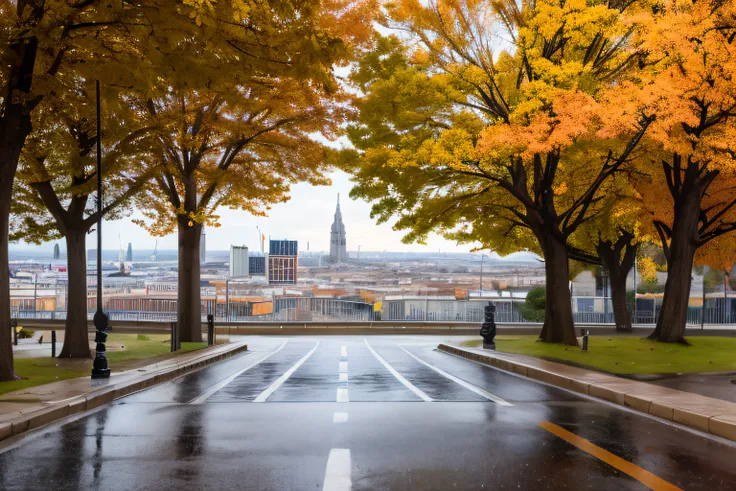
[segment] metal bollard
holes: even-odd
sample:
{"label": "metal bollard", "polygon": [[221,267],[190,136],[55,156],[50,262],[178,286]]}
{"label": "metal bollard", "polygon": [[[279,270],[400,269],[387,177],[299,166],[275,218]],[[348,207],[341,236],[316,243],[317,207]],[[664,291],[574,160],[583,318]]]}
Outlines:
{"label": "metal bollard", "polygon": [[214,335],[214,317],[212,314],[208,314],[210,315],[207,315],[207,323],[208,331],[207,336],[208,342],[208,346],[212,346],[215,344]]}
{"label": "metal bollard", "polygon": [[57,339],[55,330],[51,330],[51,342],[52,354],[52,358],[56,358],[56,339]]}
{"label": "metal bollard", "polygon": [[177,351],[177,322],[173,321],[175,322],[171,322],[171,352],[173,352]]}
{"label": "metal bollard", "polygon": [[585,328],[581,329],[581,334],[583,339],[582,346],[582,351],[588,351],[588,343],[589,329],[583,329]]}

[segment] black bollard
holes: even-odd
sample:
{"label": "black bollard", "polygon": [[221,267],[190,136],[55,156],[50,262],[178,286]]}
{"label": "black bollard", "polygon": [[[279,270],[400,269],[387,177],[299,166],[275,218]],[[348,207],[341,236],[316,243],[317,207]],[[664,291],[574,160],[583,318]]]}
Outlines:
{"label": "black bollard", "polygon": [[496,331],[495,316],[496,306],[491,301],[484,309],[484,322],[483,322],[480,330],[480,334],[483,338],[483,348],[495,350],[495,339]]}
{"label": "black bollard", "polygon": [[215,344],[214,337],[214,317],[211,313],[207,317],[207,322],[208,332],[207,336],[208,342],[208,346],[212,346]]}
{"label": "black bollard", "polygon": [[[109,318],[99,307],[94,316],[93,321],[96,328],[95,336],[96,352],[91,377],[94,379],[105,379],[110,377],[110,370],[108,365],[108,361],[106,357],[106,348],[105,344],[108,336],[106,332],[109,328]],[[55,332],[52,332],[52,338],[55,342]]]}
{"label": "black bollard", "polygon": [[52,351],[52,358],[56,358],[56,331],[52,329],[51,336],[51,341],[52,347],[51,345]]}
{"label": "black bollard", "polygon": [[582,351],[588,351],[588,343],[589,329],[587,329],[583,328],[582,330],[581,328],[582,342]]}
{"label": "black bollard", "polygon": [[17,323],[17,319],[16,321],[15,319],[11,321],[11,325],[13,332],[13,343],[16,347],[18,344],[18,336]]}

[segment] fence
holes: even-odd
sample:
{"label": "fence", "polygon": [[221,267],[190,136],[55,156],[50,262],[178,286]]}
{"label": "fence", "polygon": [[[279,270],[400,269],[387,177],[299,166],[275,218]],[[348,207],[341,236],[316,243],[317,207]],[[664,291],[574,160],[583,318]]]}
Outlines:
{"label": "fence", "polygon": [[[350,300],[310,297],[273,298],[273,309],[271,313],[260,315],[250,315],[253,309],[243,309],[237,304],[227,304],[214,313],[216,322],[235,322],[239,323],[260,322],[334,322],[389,321],[455,322],[482,323],[485,301],[419,299],[391,300],[384,301],[380,317],[375,315],[373,304]],[[705,311],[699,306],[689,306],[687,314],[687,325],[720,325],[736,323],[736,298],[707,298]],[[172,322],[177,320],[177,312],[158,312],[123,310],[106,310],[111,321],[142,322]],[[524,301],[519,299],[502,299],[494,302],[496,306],[496,323],[527,323],[518,306]],[[659,305],[651,299],[640,299],[631,320],[634,324],[651,325],[655,324],[660,312]],[[574,304],[574,322],[580,324],[615,324],[613,312],[580,312]],[[20,319],[66,320],[66,310],[50,311],[12,310],[12,318]],[[201,314],[203,323],[209,313],[204,305]],[[90,308],[87,319],[92,320],[95,311]]]}

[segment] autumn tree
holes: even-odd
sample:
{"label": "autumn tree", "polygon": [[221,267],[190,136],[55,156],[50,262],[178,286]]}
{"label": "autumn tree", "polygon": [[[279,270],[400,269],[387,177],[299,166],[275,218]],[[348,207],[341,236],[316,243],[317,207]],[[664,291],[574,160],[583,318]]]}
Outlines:
{"label": "autumn tree", "polygon": [[390,11],[391,26],[406,30],[421,47],[402,55],[396,41],[383,41],[383,55],[370,54],[352,78],[365,95],[359,103],[360,119],[349,134],[356,149],[354,166],[346,156],[346,166],[354,173],[356,186],[351,195],[374,201],[373,214],[382,221],[398,215],[396,228],[408,231],[405,241],[423,240],[431,230],[462,242],[479,243],[502,254],[522,250],[538,251],[545,259],[546,290],[545,321],[540,337],[543,341],[576,344],[568,279],[571,236],[584,224],[606,211],[599,193],[602,185],[626,165],[652,120],[633,99],[611,100],[607,89],[622,81],[639,56],[627,47],[633,28],[621,20],[629,2],[541,1],[519,5],[515,2],[433,1],[426,6],[415,0],[404,0]]}
{"label": "autumn tree", "polygon": [[[131,72],[127,68],[131,58],[126,56],[127,48],[134,44],[128,34],[133,27],[176,14],[173,2],[149,2],[143,7],[119,0],[84,0],[76,2],[69,0],[0,0],[0,381],[14,378],[12,349],[10,343],[10,314],[8,252],[9,219],[13,182],[26,139],[33,129],[33,112],[43,100],[50,97],[63,97],[63,91],[58,91],[58,82],[71,72],[80,72],[90,79],[101,78],[118,82]],[[141,16],[143,9],[150,10],[146,18]],[[167,49],[161,49],[159,54],[164,57]],[[133,59],[141,60],[138,53]]]}
{"label": "autumn tree", "polygon": [[570,254],[572,258],[585,263],[600,266],[604,271],[610,282],[610,292],[616,328],[619,331],[632,331],[632,321],[629,309],[626,285],[629,274],[634,267],[641,244],[650,238],[646,233],[647,216],[642,204],[641,197],[632,186],[631,176],[638,176],[636,169],[627,168],[606,182],[599,193],[606,198],[599,203],[601,211],[596,218],[580,227],[570,240]]}
{"label": "autumn tree", "polygon": [[[346,97],[333,75],[333,66],[348,62],[363,39],[371,36],[370,16],[373,2],[330,1],[317,5],[310,2],[283,4],[278,10],[267,4],[254,6],[239,23],[223,22],[230,15],[217,4],[212,8],[203,8],[199,20],[209,37],[216,37],[223,28],[229,37],[227,49],[204,58],[208,75],[201,80],[183,79],[137,95],[139,110],[157,130],[154,154],[161,171],[138,198],[139,207],[146,219],[138,222],[156,235],[178,232],[178,321],[182,341],[201,341],[201,310],[199,246],[202,226],[217,226],[217,208],[224,206],[263,216],[270,205],[287,200],[291,184],[303,181],[316,185],[329,183],[323,172],[327,164],[325,147],[313,137],[317,133],[328,139],[336,139],[346,115]],[[208,51],[194,39],[186,49]]]}
{"label": "autumn tree", "polygon": [[736,113],[736,85],[734,78],[736,67],[736,4],[719,0],[685,1],[666,0],[653,3],[652,8],[644,11],[639,20],[643,27],[636,42],[647,54],[639,98],[657,100],[656,120],[648,136],[659,146],[644,163],[651,171],[648,178],[641,179],[638,187],[649,210],[667,261],[667,278],[662,306],[655,330],[650,337],[663,342],[683,342],[690,291],[691,273],[697,251],[712,241],[736,229],[736,199],[733,192],[736,187],[736,154],[734,117]]}
{"label": "autumn tree", "polygon": [[[252,8],[249,2],[238,0],[211,2],[207,0],[188,0],[184,2],[157,0],[135,3],[124,0],[36,0],[0,0],[0,167],[0,286],[0,350],[0,381],[14,378],[9,332],[10,326],[10,306],[8,286],[8,237],[10,205],[14,178],[26,139],[32,133],[34,112],[45,99],[66,97],[65,82],[79,76],[88,81],[99,79],[105,87],[129,90],[137,86],[140,90],[187,73],[186,66],[195,74],[206,52],[183,49],[191,39],[202,38],[203,15],[215,7],[228,10],[228,22],[243,27],[245,16]],[[227,28],[223,27],[215,36],[212,30],[207,40],[221,44],[229,42]],[[282,5],[273,3],[273,9],[282,10]]]}
{"label": "autumn tree", "polygon": [[[89,357],[87,287],[87,261],[86,236],[101,219],[95,208],[96,179],[96,110],[94,85],[77,79],[73,90],[68,91],[65,98],[49,98],[40,103],[33,115],[33,129],[23,150],[12,209],[15,218],[11,231],[11,239],[22,239],[28,242],[40,243],[63,236],[67,247],[68,298],[64,341],[60,357]],[[131,196],[138,192],[152,175],[152,168],[144,164],[150,144],[151,128],[142,126],[135,113],[128,110],[126,98],[112,90],[105,99],[103,133],[105,153],[102,162],[104,189],[103,217],[116,219],[129,203]]]}

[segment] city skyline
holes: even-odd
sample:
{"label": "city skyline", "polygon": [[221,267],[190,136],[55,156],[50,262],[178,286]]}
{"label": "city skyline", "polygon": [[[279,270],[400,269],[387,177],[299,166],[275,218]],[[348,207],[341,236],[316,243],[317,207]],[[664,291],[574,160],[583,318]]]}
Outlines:
{"label": "city skyline", "polygon": [[[331,186],[313,186],[306,183],[292,185],[291,200],[273,206],[266,217],[257,217],[243,211],[221,208],[218,212],[220,216],[220,227],[210,226],[206,227],[208,250],[228,250],[230,245],[245,245],[254,251],[260,251],[259,230],[269,238],[299,240],[301,250],[320,251],[329,251],[329,237],[338,192],[341,197],[341,208],[345,221],[350,223],[347,238],[347,249],[354,252],[360,245],[362,251],[425,252],[441,250],[448,252],[469,252],[474,246],[470,244],[459,245],[433,234],[427,241],[427,245],[401,243],[403,232],[392,230],[392,223],[377,224],[370,216],[371,203],[348,198],[352,185],[347,174],[341,171],[335,171],[328,174],[332,181]],[[134,212],[131,216],[115,221],[103,222],[103,250],[113,250],[130,242],[136,250],[153,250],[157,239],[159,250],[177,250],[177,233],[161,237],[155,237],[131,221],[141,216]],[[62,251],[66,251],[64,238],[38,245],[21,242],[10,243],[10,250],[20,250],[48,248],[58,243]],[[89,236],[86,249],[93,249],[95,244]]]}

